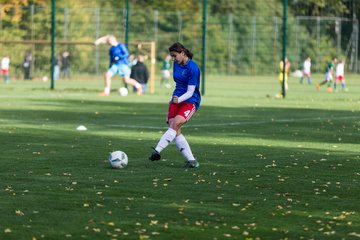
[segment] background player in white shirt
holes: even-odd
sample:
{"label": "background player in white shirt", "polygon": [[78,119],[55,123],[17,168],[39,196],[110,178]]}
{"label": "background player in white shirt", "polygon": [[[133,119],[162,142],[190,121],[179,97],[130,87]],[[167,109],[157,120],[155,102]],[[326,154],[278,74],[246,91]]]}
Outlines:
{"label": "background player in white shirt", "polygon": [[311,58],[309,57],[307,57],[303,64],[303,75],[300,80],[301,85],[303,83],[303,79],[306,75],[308,83],[309,84],[311,84]]}
{"label": "background player in white shirt", "polygon": [[336,92],[337,83],[340,82],[341,82],[342,90],[347,90],[345,82],[344,73],[344,61],[342,60],[340,60],[336,66],[336,80],[334,84],[334,89]]}
{"label": "background player in white shirt", "polygon": [[10,62],[10,58],[7,56],[6,56],[2,58],[1,63],[1,75],[5,76],[4,77],[4,82],[7,83],[9,82],[9,72]]}

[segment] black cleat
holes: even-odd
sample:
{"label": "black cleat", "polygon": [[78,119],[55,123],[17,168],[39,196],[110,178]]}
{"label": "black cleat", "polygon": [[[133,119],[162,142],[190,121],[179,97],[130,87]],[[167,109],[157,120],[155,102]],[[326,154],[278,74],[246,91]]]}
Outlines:
{"label": "black cleat", "polygon": [[161,159],[161,157],[160,153],[153,148],[153,150],[151,154],[148,159],[151,161],[157,161]]}

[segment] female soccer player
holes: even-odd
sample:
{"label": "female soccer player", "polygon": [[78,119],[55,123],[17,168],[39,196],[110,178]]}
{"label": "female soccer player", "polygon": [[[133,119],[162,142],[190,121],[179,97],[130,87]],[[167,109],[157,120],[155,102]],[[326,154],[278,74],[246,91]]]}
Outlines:
{"label": "female soccer player", "polygon": [[336,66],[336,79],[334,83],[334,90],[337,91],[337,83],[340,82],[341,82],[342,89],[343,91],[347,91],[346,85],[345,83],[344,72],[345,66],[344,68],[345,61],[344,61],[340,59],[337,65]]}
{"label": "female soccer player", "polygon": [[110,96],[111,80],[112,76],[118,74],[123,77],[123,81],[127,84],[134,86],[137,90],[137,94],[140,95],[142,94],[142,86],[135,80],[130,77],[131,70],[128,65],[128,59],[129,53],[124,43],[118,43],[115,37],[111,35],[107,35],[100,38],[95,41],[95,45],[103,44],[107,43],[111,46],[109,50],[110,61],[110,65],[108,70],[105,75],[105,86],[104,91],[99,94],[101,96]]}
{"label": "female soccer player", "polygon": [[199,167],[199,162],[194,157],[187,141],[181,131],[181,126],[190,119],[200,106],[201,98],[199,89],[200,83],[200,71],[198,66],[192,59],[193,53],[178,42],[177,42],[169,47],[170,54],[174,61],[173,73],[173,77],[176,84],[175,90],[173,91],[172,98],[169,104],[167,123],[170,125],[168,129],[162,136],[156,147],[150,155],[149,160],[154,161],[161,159],[160,152],[168,146],[173,140],[179,150],[186,159],[186,163],[183,168],[195,168]]}

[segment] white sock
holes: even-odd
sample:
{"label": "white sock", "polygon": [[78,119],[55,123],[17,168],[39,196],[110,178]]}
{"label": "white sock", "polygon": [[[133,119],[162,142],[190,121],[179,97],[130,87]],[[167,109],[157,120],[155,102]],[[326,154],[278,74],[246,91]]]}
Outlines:
{"label": "white sock", "polygon": [[162,136],[155,149],[155,150],[159,152],[159,153],[165,148],[173,141],[176,136],[176,131],[174,129],[170,128],[162,135]]}
{"label": "white sock", "polygon": [[110,94],[110,87],[105,87],[104,92],[104,93],[109,94]]}
{"label": "white sock", "polygon": [[188,161],[195,160],[194,156],[193,155],[189,145],[185,137],[181,134],[175,138],[174,142],[179,150],[182,154]]}
{"label": "white sock", "polygon": [[142,85],[140,83],[136,82],[135,84],[135,88],[138,89],[142,87]]}

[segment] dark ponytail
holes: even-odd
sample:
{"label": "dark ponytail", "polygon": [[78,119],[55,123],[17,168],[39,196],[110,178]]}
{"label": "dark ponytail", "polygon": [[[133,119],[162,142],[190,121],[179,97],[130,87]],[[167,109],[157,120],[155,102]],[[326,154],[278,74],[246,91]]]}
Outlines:
{"label": "dark ponytail", "polygon": [[179,53],[184,52],[187,57],[191,59],[192,59],[193,55],[193,53],[188,49],[184,47],[181,43],[177,42],[176,42],[169,47],[169,52],[173,52],[171,51],[177,52]]}

